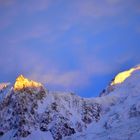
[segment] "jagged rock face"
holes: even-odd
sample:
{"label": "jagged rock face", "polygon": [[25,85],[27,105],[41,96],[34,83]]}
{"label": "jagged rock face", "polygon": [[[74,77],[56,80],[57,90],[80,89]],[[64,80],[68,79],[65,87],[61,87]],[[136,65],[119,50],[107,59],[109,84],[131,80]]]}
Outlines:
{"label": "jagged rock face", "polygon": [[[39,130],[45,133],[50,132],[54,140],[59,140],[65,137],[65,136],[69,136],[77,132],[81,132],[92,122],[97,122],[100,118],[101,107],[98,103],[92,102],[92,103],[87,100],[72,94],[63,94],[59,95],[59,94],[50,93],[41,85],[39,88],[38,86],[33,88],[29,86],[27,87],[29,80],[21,76],[16,80],[16,82],[14,86],[8,94],[3,100],[0,104],[0,136],[4,135],[10,131],[14,130],[12,137],[13,140],[17,140],[21,138],[26,138],[34,132],[32,131]],[[24,82],[24,87],[22,83],[21,85],[21,80],[23,84]]]}
{"label": "jagged rock face", "polygon": [[25,137],[29,135],[31,133],[30,130],[31,128],[36,126],[37,122],[36,112],[38,99],[39,100],[40,100],[45,96],[45,92],[43,89],[36,93],[34,93],[28,94],[26,91],[22,92],[15,92],[13,89],[12,91],[0,104],[0,121],[1,119],[0,126],[0,132],[3,133],[13,129],[16,130],[13,136],[13,139],[22,136],[20,137]]}
{"label": "jagged rock face", "polygon": [[[75,112],[81,117],[72,121],[72,117],[77,114],[72,114],[70,110],[69,112],[69,106],[72,110],[70,103],[68,108],[58,102],[59,98],[58,96],[54,97],[55,99],[51,102],[47,104],[43,112],[38,111],[39,107],[44,106],[43,102],[46,102],[48,96],[53,96],[43,92],[29,94],[25,92],[16,92],[12,91],[12,93],[6,98],[3,101],[0,105],[1,112],[0,113],[0,120],[1,118],[0,127],[0,133],[3,134],[11,130],[16,130],[13,135],[13,139],[16,139],[22,137],[26,137],[32,133],[32,130],[38,129],[41,131],[45,132],[50,131],[54,139],[55,140],[59,140],[66,136],[72,135],[73,134],[79,131],[81,131],[86,128],[88,124],[94,121],[98,121],[100,117],[100,106],[97,104],[88,104],[88,102],[84,101],[83,103],[82,99],[80,103],[80,108],[77,108]],[[38,99],[38,94],[42,97]],[[71,102],[75,103],[75,99]],[[65,96],[64,95],[65,100],[67,100]]]}
{"label": "jagged rock face", "polygon": [[85,101],[83,104],[83,108],[82,112],[83,110],[82,121],[85,122],[87,124],[89,124],[94,121],[97,121],[95,122],[99,121],[100,117],[101,107],[100,105],[96,103],[94,104],[87,104]]}

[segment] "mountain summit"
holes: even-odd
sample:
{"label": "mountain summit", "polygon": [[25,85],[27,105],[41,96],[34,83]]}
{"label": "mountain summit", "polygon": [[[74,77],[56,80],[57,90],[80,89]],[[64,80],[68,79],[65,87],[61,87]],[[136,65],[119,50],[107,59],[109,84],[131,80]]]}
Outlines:
{"label": "mountain summit", "polygon": [[[134,68],[119,74],[115,77],[114,83],[108,85],[108,87],[100,97],[92,98],[83,98],[76,95],[72,93],[52,92],[49,91],[39,83],[28,79],[21,75],[16,80],[14,85],[1,86],[0,95],[0,140],[55,140],[121,140],[139,140],[140,136],[140,67],[134,67]],[[32,94],[25,94],[30,93]]]}
{"label": "mountain summit", "polygon": [[21,90],[27,88],[37,88],[42,86],[42,84],[28,79],[26,78],[22,75],[20,75],[16,80],[16,81],[14,85],[14,90]]}
{"label": "mountain summit", "polygon": [[120,84],[124,82],[127,78],[131,76],[131,74],[137,70],[140,70],[140,66],[136,66],[136,67],[130,69],[126,71],[119,73],[115,78],[111,84],[112,85]]}

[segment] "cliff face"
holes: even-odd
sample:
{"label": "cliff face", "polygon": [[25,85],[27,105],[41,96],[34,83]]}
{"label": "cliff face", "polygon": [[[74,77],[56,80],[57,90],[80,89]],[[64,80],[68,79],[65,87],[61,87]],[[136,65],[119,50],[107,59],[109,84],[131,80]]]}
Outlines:
{"label": "cliff face", "polygon": [[93,98],[89,99],[80,97],[74,94],[70,93],[65,93],[49,92],[42,84],[28,79],[22,76],[18,77],[14,85],[15,86],[10,85],[2,87],[0,97],[1,97],[0,104],[0,140],[32,140],[40,140],[44,139],[55,140],[65,139],[70,140],[94,140],[128,140],[126,139],[135,140],[139,140],[140,134],[140,102],[140,70],[135,67],[129,76],[127,76],[122,82],[118,83],[112,82],[101,97]]}

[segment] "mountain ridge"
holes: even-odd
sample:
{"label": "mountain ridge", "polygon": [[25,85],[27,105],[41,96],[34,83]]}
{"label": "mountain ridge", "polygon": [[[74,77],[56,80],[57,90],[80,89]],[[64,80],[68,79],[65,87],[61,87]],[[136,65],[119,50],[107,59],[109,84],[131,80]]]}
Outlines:
{"label": "mountain ridge", "polygon": [[[96,140],[128,140],[126,139],[135,140],[139,140],[138,137],[140,137],[140,123],[139,119],[140,115],[140,103],[139,105],[140,95],[139,91],[140,89],[140,71],[139,66],[126,71],[131,73],[128,77],[128,74],[124,80],[123,76],[123,82],[115,84],[110,84],[100,96],[95,98],[84,98],[76,95],[72,93],[65,93],[53,94],[40,83],[33,81],[28,79],[23,76],[19,76],[16,81],[14,85],[3,86],[1,90],[0,97],[0,135],[0,140],[23,140],[21,139],[27,140],[31,139],[38,140],[45,140],[46,138],[50,140],[59,140],[63,139],[70,140],[81,140],[86,139],[91,140],[95,139]],[[124,133],[119,130],[122,137],[121,138],[116,134],[115,128],[119,129],[121,125],[125,129]],[[18,84],[21,90],[15,90],[14,87],[17,81],[22,82]],[[131,126],[131,129],[129,129],[125,126]]]}

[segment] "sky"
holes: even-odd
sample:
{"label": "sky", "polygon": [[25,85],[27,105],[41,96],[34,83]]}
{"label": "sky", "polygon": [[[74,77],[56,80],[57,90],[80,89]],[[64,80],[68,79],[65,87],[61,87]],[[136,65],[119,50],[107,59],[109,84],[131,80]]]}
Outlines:
{"label": "sky", "polygon": [[140,63],[140,0],[62,0],[0,0],[0,82],[14,82],[17,76],[21,74],[28,78],[44,83],[48,89],[52,90],[73,92],[83,97],[97,97],[103,89],[107,86],[117,73],[130,68]]}

